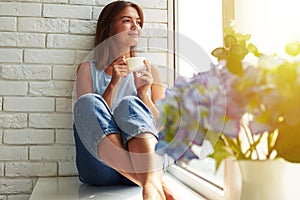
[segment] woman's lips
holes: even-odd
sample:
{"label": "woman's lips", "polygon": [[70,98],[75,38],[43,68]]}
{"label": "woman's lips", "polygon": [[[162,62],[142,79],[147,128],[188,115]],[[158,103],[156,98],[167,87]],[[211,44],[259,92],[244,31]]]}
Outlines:
{"label": "woman's lips", "polygon": [[135,32],[129,32],[128,34],[129,36],[138,37],[139,35],[139,33]]}

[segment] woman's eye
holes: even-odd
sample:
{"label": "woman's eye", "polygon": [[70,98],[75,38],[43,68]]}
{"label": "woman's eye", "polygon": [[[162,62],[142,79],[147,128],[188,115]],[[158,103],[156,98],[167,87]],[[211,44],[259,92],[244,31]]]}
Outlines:
{"label": "woman's eye", "polygon": [[141,21],[137,21],[136,24],[139,24],[137,25],[141,26]]}
{"label": "woman's eye", "polygon": [[124,23],[128,23],[132,22],[128,19],[123,20]]}

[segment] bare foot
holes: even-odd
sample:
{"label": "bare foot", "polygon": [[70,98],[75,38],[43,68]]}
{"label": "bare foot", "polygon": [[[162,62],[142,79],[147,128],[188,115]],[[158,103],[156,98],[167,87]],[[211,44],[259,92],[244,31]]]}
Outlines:
{"label": "bare foot", "polygon": [[143,187],[143,200],[167,200],[164,192],[161,185],[160,188],[158,185],[150,183],[149,183],[147,184]]}
{"label": "bare foot", "polygon": [[178,198],[176,198],[171,190],[163,180],[162,186],[164,194],[165,194],[166,200],[175,200]]}

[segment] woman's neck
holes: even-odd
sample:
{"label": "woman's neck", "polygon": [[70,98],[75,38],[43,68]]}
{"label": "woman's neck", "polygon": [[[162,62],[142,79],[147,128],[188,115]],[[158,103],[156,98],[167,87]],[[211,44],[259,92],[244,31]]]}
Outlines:
{"label": "woman's neck", "polygon": [[114,55],[115,60],[116,59],[123,55],[125,55],[126,59],[128,57],[130,57],[130,53],[131,47],[127,45],[125,45],[119,42],[120,43],[114,42],[112,46],[112,48],[113,46],[112,51]]}

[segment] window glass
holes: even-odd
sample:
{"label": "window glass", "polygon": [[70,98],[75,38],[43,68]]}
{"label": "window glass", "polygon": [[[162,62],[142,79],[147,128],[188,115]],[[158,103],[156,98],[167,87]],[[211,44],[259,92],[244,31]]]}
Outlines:
{"label": "window glass", "polygon": [[[239,32],[246,34],[251,34],[251,40],[262,52],[271,54],[276,53],[280,55],[284,53],[284,47],[288,42],[295,41],[299,41],[300,35],[300,29],[296,25],[300,15],[298,11],[300,4],[298,0],[280,0],[276,1],[268,0],[239,1],[229,0],[223,0],[224,4],[222,6],[222,0],[175,0],[175,28],[177,32],[187,37],[199,45],[210,58],[212,62],[217,63],[216,59],[211,56],[211,51],[217,47],[223,46],[222,42],[223,34],[223,26],[222,21],[224,21],[225,26],[229,25],[230,20],[235,17],[234,24]],[[224,187],[223,168],[222,164],[219,171],[215,172],[215,164],[213,160],[204,155],[206,151],[207,155],[212,150],[208,142],[202,147],[192,147],[201,159],[197,160],[192,160],[187,166],[180,163],[178,165],[207,181],[211,182],[220,187]],[[175,62],[177,75],[190,77],[195,73],[202,71],[208,70],[209,65],[196,65],[185,58],[177,55]],[[183,37],[178,37],[175,41],[176,52],[180,52],[184,43]],[[226,19],[222,19],[222,11],[226,11],[224,15]],[[276,42],[274,42],[274,33],[282,33],[276,35]],[[277,15],[284,12],[284,15]],[[268,29],[265,28],[268,23]]]}
{"label": "window glass", "polygon": [[[203,49],[213,62],[216,62],[215,58],[211,55],[212,50],[217,47],[222,46],[222,34],[223,30],[222,25],[222,0],[188,0],[180,1],[176,0],[177,6],[175,10],[176,22],[175,28],[178,33],[188,38],[193,41]],[[192,66],[189,61],[182,58],[177,58],[177,67],[179,75],[190,76],[196,72],[208,70],[208,66]],[[184,37],[180,37],[177,41],[177,50],[180,50],[180,48],[184,43],[181,38],[185,39]]]}
{"label": "window glass", "polygon": [[[208,70],[210,63],[206,63],[196,66],[187,59],[181,56],[180,57],[180,52],[185,43],[186,37],[191,40],[201,48],[195,50],[199,51],[199,60],[203,59],[201,50],[209,57],[210,61],[216,64],[217,60],[211,56],[211,52],[217,47],[222,46],[223,39],[222,12],[222,0],[185,0],[183,1],[175,0],[175,28],[178,33],[184,37],[178,37],[175,41],[176,52],[179,52],[175,60],[176,70],[177,76],[182,76],[191,77],[196,73]],[[223,188],[223,166],[215,173],[215,163],[213,159],[206,157],[211,152],[212,148],[207,141],[203,147],[194,146],[193,148],[200,158],[199,160],[193,160],[187,165],[177,164],[194,174]],[[189,50],[194,52],[194,49]]]}

